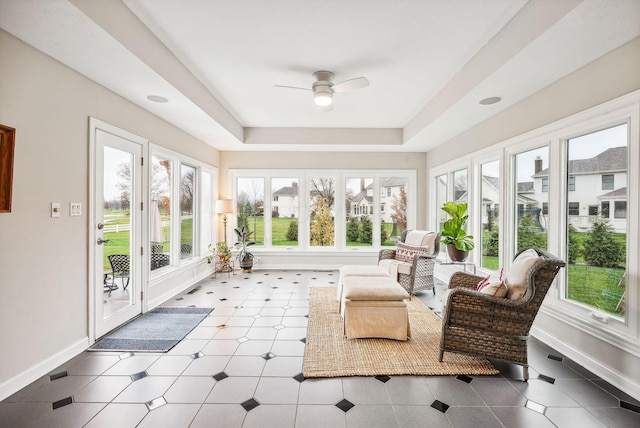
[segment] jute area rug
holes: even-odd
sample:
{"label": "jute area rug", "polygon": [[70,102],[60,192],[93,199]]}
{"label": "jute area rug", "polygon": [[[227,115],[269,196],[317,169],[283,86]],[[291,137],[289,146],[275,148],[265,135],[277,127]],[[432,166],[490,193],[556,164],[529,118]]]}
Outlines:
{"label": "jute area rug", "polygon": [[309,316],[303,365],[303,375],[308,378],[355,376],[402,375],[492,375],[499,373],[487,360],[458,354],[445,353],[443,362],[438,361],[439,346],[441,331],[441,319],[415,297],[408,302],[411,331],[411,339],[405,342],[385,339],[346,339],[343,335],[343,325],[336,298],[337,287],[312,287],[310,291],[309,308]]}

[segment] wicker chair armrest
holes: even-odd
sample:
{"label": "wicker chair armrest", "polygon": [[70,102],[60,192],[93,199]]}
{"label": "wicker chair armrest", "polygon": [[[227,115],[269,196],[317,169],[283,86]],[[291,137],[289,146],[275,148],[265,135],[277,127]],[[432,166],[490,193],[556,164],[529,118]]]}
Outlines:
{"label": "wicker chair armrest", "polygon": [[535,314],[530,313],[529,309],[522,299],[516,300],[494,297],[490,295],[473,290],[462,288],[456,288],[448,293],[443,321],[447,325],[486,330],[496,334],[521,335],[527,335]]}
{"label": "wicker chair armrest", "polygon": [[455,272],[451,277],[449,283],[449,289],[458,288],[462,288],[474,290],[476,289],[478,284],[483,278],[482,276],[474,275],[469,273],[461,272]]}
{"label": "wicker chair armrest", "polygon": [[421,270],[435,265],[436,257],[435,255],[415,255],[412,260],[413,270],[419,269]]}
{"label": "wicker chair armrest", "polygon": [[387,259],[395,259],[396,251],[395,249],[383,249],[379,251],[379,256],[378,260]]}

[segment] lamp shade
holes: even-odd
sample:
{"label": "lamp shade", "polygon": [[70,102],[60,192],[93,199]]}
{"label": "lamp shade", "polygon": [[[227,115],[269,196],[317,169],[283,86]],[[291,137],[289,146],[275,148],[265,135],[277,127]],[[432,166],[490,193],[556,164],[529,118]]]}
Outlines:
{"label": "lamp shade", "polygon": [[229,199],[223,199],[221,200],[216,200],[216,204],[215,207],[216,213],[221,214],[233,213],[234,209],[234,204],[233,200]]}

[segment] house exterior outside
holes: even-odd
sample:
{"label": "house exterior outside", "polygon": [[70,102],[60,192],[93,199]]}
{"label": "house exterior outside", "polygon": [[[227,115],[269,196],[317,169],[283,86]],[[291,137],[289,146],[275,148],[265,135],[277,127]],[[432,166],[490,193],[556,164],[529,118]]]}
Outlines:
{"label": "house exterior outside", "polygon": [[283,187],[274,192],[272,198],[272,212],[277,214],[278,217],[299,218],[298,189],[298,183],[293,181],[291,186]]}

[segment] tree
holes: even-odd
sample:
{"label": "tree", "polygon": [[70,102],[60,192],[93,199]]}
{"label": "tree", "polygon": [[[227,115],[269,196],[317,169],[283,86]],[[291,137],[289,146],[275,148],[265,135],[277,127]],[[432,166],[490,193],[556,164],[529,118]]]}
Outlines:
{"label": "tree", "polygon": [[189,170],[182,176],[180,184],[181,197],[180,202],[181,207],[181,211],[191,213],[193,208],[194,192],[195,171],[193,168],[189,168]]}
{"label": "tree", "polygon": [[364,216],[361,220],[360,224],[360,228],[359,232],[358,241],[362,243],[372,243],[373,233],[373,226],[371,221],[368,217]]}
{"label": "tree", "polygon": [[498,257],[499,253],[499,229],[497,225],[493,225],[493,226],[489,232],[485,232],[485,240],[483,243],[483,255],[485,256]]}
{"label": "tree", "polygon": [[517,239],[517,244],[518,250],[529,248],[539,248],[543,249],[547,247],[546,242],[546,234],[542,233],[538,222],[535,217],[527,213],[526,215],[522,216],[518,224]]}
{"label": "tree", "polygon": [[334,224],[329,205],[324,198],[317,197],[314,204],[315,208],[315,213],[311,220],[311,229],[310,231],[311,245],[318,246],[334,246]]}
{"label": "tree", "polygon": [[573,225],[569,225],[568,242],[568,264],[575,264],[576,260],[582,254],[582,250],[580,242],[578,238],[578,233]]}
{"label": "tree", "polygon": [[335,182],[334,178],[310,178],[311,194],[311,198],[319,198],[323,199],[327,206],[329,210],[334,207],[335,190],[334,186]]}
{"label": "tree", "polygon": [[391,217],[394,221],[400,228],[401,232],[402,231],[406,230],[407,224],[407,220],[406,216],[407,212],[407,195],[405,190],[401,187],[399,197],[394,194],[392,205],[391,207],[392,211]]}
{"label": "tree", "polygon": [[120,192],[120,196],[119,201],[122,209],[128,210],[130,207],[130,198],[131,176],[130,164],[128,162],[124,162],[119,165],[117,172],[118,180],[115,186]]}
{"label": "tree", "polygon": [[347,242],[357,242],[359,233],[359,226],[358,221],[356,217],[350,217],[347,224],[347,231],[346,235],[347,239]]}
{"label": "tree", "polygon": [[624,254],[622,246],[619,242],[615,240],[613,233],[613,228],[605,217],[599,217],[594,223],[590,231],[585,234],[583,252],[585,261],[589,264],[595,266],[615,268],[619,266],[624,260]]}
{"label": "tree", "polygon": [[289,224],[288,231],[287,229],[286,235],[286,239],[290,241],[297,241],[298,239],[298,220],[296,219],[292,219],[292,220]]}
{"label": "tree", "polygon": [[388,231],[386,225],[386,224],[383,220],[381,223],[381,245],[384,245],[385,243],[389,238]]}

